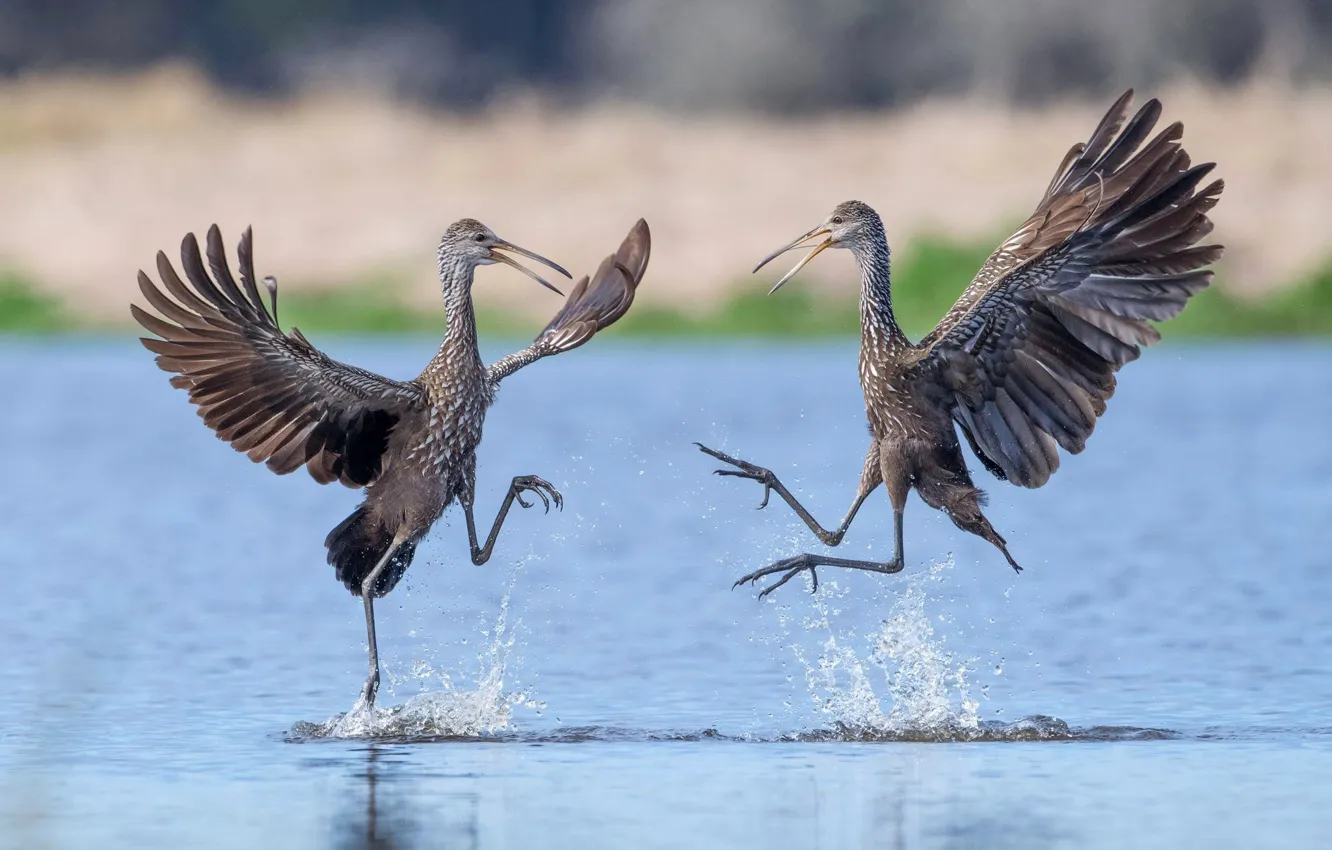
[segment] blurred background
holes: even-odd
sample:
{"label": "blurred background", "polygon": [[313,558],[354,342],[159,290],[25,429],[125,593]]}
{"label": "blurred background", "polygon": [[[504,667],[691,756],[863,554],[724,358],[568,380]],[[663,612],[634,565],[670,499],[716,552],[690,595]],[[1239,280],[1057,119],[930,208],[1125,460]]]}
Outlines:
{"label": "blurred background", "polygon": [[[0,458],[0,570],[10,602],[0,626],[0,847],[677,847],[924,848],[1331,847],[1332,577],[1325,544],[1332,494],[1332,70],[1332,0],[0,0]],[[995,245],[1029,214],[1060,162],[1127,86],[1185,124],[1185,148],[1227,180],[1212,238],[1228,246],[1212,286],[1162,329],[1167,343],[1129,367],[1089,449],[1036,492],[1005,486],[971,465],[992,499],[986,511],[1027,569],[1018,579],[988,545],[913,499],[906,513],[907,568],[901,576],[823,573],[816,597],[794,583],[761,603],[735,577],[815,545],[798,518],[750,482],[716,478],[694,439],[773,469],[826,525],[846,510],[868,445],[856,367],[857,277],[848,251],[828,251],[774,298],[764,294],[785,263],[750,274],[755,262],[856,197],[882,213],[894,253],[894,303],[906,331],[918,337],[943,315]],[[259,273],[282,281],[281,319],[338,359],[402,379],[429,360],[446,325],[435,268],[436,243],[449,223],[468,216],[579,274],[591,271],[642,215],[653,228],[652,263],[631,312],[592,345],[507,379],[479,452],[477,519],[488,523],[514,474],[538,473],[564,491],[565,511],[512,513],[488,567],[471,567],[457,510],[425,541],[403,586],[377,609],[390,722],[370,740],[324,741],[323,722],[350,706],[365,675],[363,607],[332,579],[321,540],[361,496],[260,470],[214,437],[134,339],[135,272],[216,221],[231,245],[252,224]],[[562,303],[511,269],[480,269],[474,289],[488,362],[534,334]],[[876,493],[837,553],[882,560],[892,543],[888,501]],[[982,733],[990,740],[1068,740],[1067,745],[944,746]],[[407,744],[479,733],[520,746]]]}
{"label": "blurred background", "polygon": [[[508,239],[553,257],[576,273],[592,269],[642,214],[656,235],[651,279],[640,306],[617,331],[659,334],[842,334],[855,332],[854,277],[847,255],[820,260],[807,275],[818,282],[766,301],[748,271],[759,257],[818,222],[837,201],[860,197],[883,213],[895,252],[899,305],[909,330],[922,331],[948,306],[996,241],[1027,214],[1068,146],[1084,138],[1111,100],[1128,85],[1165,101],[1165,120],[1182,119],[1194,160],[1217,160],[1229,187],[1214,217],[1227,252],[1215,290],[1196,300],[1166,334],[1278,334],[1332,331],[1332,272],[1327,233],[1332,214],[1332,52],[1332,0],[821,0],[214,0],[0,1],[0,326],[21,329],[124,327],[136,269],[216,220],[230,242],[253,224],[260,269],[283,280],[289,319],[309,330],[438,329],[441,318],[432,256],[438,235],[459,216],[479,217]],[[476,289],[486,330],[525,333],[558,306],[516,275],[487,270]]]}

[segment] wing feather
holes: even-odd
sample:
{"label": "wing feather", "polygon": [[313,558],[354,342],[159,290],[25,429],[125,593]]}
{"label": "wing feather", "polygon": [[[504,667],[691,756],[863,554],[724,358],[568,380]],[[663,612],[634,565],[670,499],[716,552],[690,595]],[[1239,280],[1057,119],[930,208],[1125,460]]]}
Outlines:
{"label": "wing feather", "polygon": [[1219,179],[1199,188],[1213,164],[1193,165],[1181,145],[1183,126],[1173,123],[1144,144],[1162,110],[1153,99],[1125,123],[1131,92],[1115,102],[1087,142],[1072,147],[1032,217],[992,255],[963,296],[925,340],[919,367],[953,392],[953,417],[976,453],[1000,477],[1026,487],[1040,487],[1059,467],[1058,446],[1073,454],[1082,451],[1115,388],[1115,372],[1161,338],[1153,323],[1174,318],[1211,280],[1210,266],[1223,252],[1220,245],[1196,245],[1213,230],[1208,215],[1225,187]]}
{"label": "wing feather", "polygon": [[141,340],[163,370],[173,373],[171,386],[186,390],[206,425],[231,446],[282,475],[304,466],[320,484],[338,480],[348,486],[365,486],[382,472],[391,434],[421,421],[426,402],[424,390],[417,382],[397,382],[331,359],[309,343],[296,328],[284,335],[262,301],[253,268],[252,232],[246,228],[238,249],[241,284],[232,276],[219,230],[214,224],[206,236],[207,266],[194,234],[186,234],[181,245],[181,267],[189,284],[181,279],[164,253],[158,252],[156,263],[161,289],[141,270],[137,282],[146,301],[160,316],[131,304],[131,315],[154,336]]}
{"label": "wing feather", "polygon": [[509,375],[540,358],[572,350],[584,344],[600,331],[617,321],[628,311],[645,274],[650,256],[651,238],[647,223],[640,218],[614,254],[607,256],[590,279],[585,276],[576,283],[561,309],[529,347],[504,357],[488,368],[488,378],[494,386]]}

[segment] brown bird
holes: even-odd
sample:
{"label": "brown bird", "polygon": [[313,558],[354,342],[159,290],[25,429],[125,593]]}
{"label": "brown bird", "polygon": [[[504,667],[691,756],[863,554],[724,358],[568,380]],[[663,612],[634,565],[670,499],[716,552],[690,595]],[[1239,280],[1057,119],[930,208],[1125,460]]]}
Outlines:
{"label": "brown bird", "polygon": [[1086,142],[1072,146],[1033,213],[990,257],[945,318],[919,344],[909,341],[892,312],[889,250],[881,220],[872,208],[856,200],[839,204],[822,224],[763,260],[755,271],[785,251],[813,247],[773,288],[774,293],[825,248],[849,248],[860,269],[862,330],[859,369],[872,440],[855,499],[838,528],[826,531],[769,470],[700,445],[704,452],[732,466],[716,473],[756,480],[764,485],[763,508],[771,491],[782,497],[826,546],[838,546],[868,495],[885,484],[894,511],[895,550],[886,564],[803,553],[742,576],[735,585],[782,572],[761,597],[808,569],[817,589],[817,566],[837,566],[890,574],[903,570],[903,510],[913,488],[929,506],[944,511],[956,525],[993,543],[1016,571],[1021,569],[981,510],[985,495],[974,486],[954,428],[960,430],[974,454],[995,477],[1028,488],[1041,487],[1060,466],[1059,446],[1073,455],[1082,451],[1116,386],[1115,372],[1161,338],[1151,322],[1178,316],[1189,298],[1208,286],[1222,245],[1194,246],[1213,229],[1207,214],[1222,193],[1222,180],[1197,188],[1215,164],[1192,165],[1181,145],[1183,126],[1175,122],[1146,142],[1160,115],[1161,103],[1150,99],[1126,124],[1132,90],[1115,102]]}
{"label": "brown bird", "polygon": [[132,305],[134,319],[159,338],[142,339],[175,388],[187,390],[201,417],[217,436],[280,475],[305,466],[315,481],[365,489],[366,500],[327,536],[328,561],[349,591],[364,601],[370,670],[360,699],[373,706],[380,679],[372,600],[390,593],[411,563],[417,545],[456,497],[464,510],[473,563],[487,562],[512,502],[531,507],[522,494],[534,493],[546,507],[562,507],[562,496],[550,483],[532,474],[514,477],[484,544],[479,543],[473,512],[477,449],[485,416],[503,379],[540,358],[572,350],[626,314],[647,268],[651,240],[646,222],[639,220],[615,253],[605,259],[592,277],[577,281],[564,306],[530,346],[486,367],[479,354],[471,290],[476,266],[498,263],[510,265],[554,291],[559,290],[503,252],[523,255],[569,276],[559,265],[505,241],[477,220],[463,219],[448,227],[438,247],[438,267],[447,315],[447,331],[438,353],[415,380],[397,381],[330,359],[294,328],[284,335],[277,322],[276,280],[264,278],[273,308],[264,307],[254,269],[251,232],[247,227],[238,246],[240,287],[232,277],[218,227],[211,227],[207,236],[207,272],[193,233],[182,241],[181,261],[189,286],[180,280],[164,252],[156,256],[164,293],[140,270],[138,280],[142,295],[166,320]]}

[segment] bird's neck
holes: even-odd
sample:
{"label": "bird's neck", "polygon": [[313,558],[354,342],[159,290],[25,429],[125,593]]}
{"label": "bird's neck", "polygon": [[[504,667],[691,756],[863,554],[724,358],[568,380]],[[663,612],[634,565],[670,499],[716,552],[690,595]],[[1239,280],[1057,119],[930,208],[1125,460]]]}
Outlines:
{"label": "bird's neck", "polygon": [[450,385],[476,379],[485,373],[480,357],[475,314],[471,291],[474,269],[471,264],[459,262],[442,252],[439,257],[439,270],[447,324],[446,332],[439,351],[432,364],[436,372]]}
{"label": "bird's neck", "polygon": [[891,254],[885,238],[872,239],[867,247],[860,247],[852,251],[861,275],[861,317],[863,345],[892,348],[908,341],[897,323],[893,310],[891,294]]}

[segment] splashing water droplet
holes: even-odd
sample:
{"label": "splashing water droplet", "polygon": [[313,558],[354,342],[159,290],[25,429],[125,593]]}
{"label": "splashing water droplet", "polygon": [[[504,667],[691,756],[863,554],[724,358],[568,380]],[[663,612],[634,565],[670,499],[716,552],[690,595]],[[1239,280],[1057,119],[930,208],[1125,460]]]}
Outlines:
{"label": "splashing water droplet", "polygon": [[[964,737],[979,731],[979,702],[970,695],[968,662],[955,658],[935,631],[935,618],[927,612],[928,588],[939,583],[952,560],[933,564],[928,572],[907,577],[905,591],[900,594],[878,629],[862,637],[869,642],[869,654],[864,658],[855,649],[856,636],[837,632],[829,622],[833,604],[842,593],[833,580],[820,585],[828,589],[814,598],[815,613],[802,621],[805,630],[824,634],[817,659],[810,660],[798,642],[791,645],[798,661],[805,667],[808,690],[820,712],[840,731],[855,737],[879,736]],[[872,681],[875,667],[885,680],[890,709],[885,713]]]}
{"label": "splashing water droplet", "polygon": [[510,599],[524,560],[513,567],[494,626],[483,632],[488,641],[477,657],[480,667],[474,691],[455,689],[448,673],[436,670],[428,661],[418,660],[411,665],[408,677],[421,681],[434,680],[442,690],[417,694],[398,707],[370,708],[359,702],[349,711],[322,724],[297,723],[289,733],[296,738],[376,738],[417,739],[482,736],[512,729],[512,711],[517,707],[540,711],[546,706],[523,690],[505,691],[506,677],[516,662],[510,655],[516,640],[516,629],[508,625]]}

